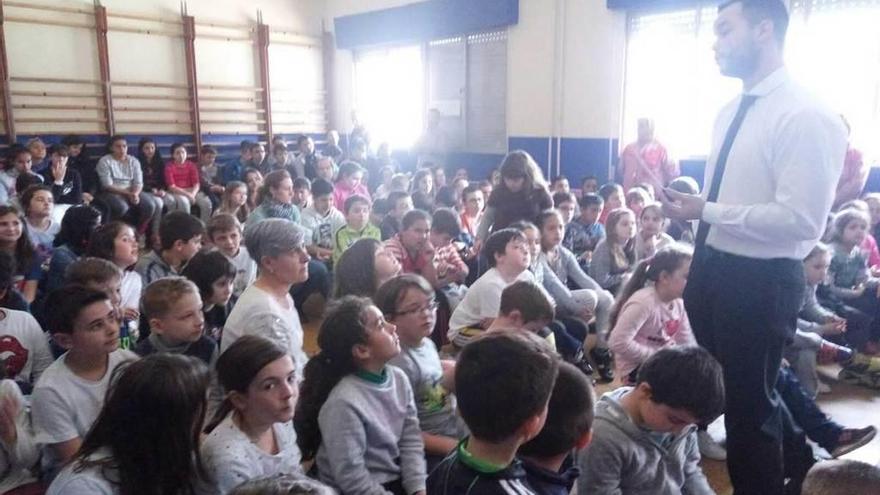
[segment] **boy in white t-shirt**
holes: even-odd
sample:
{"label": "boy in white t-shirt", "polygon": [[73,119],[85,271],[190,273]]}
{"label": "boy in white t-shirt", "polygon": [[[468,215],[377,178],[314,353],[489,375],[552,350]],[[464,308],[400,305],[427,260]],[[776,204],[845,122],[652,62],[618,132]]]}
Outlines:
{"label": "boy in white t-shirt", "polygon": [[100,412],[115,367],[125,361],[138,358],[134,353],[119,349],[120,324],[118,311],[111,302],[106,292],[73,285],[51,292],[46,305],[53,309],[48,315],[47,326],[55,342],[67,351],[46,369],[34,389],[31,401],[33,423],[36,442],[45,446],[43,465],[47,480],[51,480],[62,466],[73,457],[80,447],[83,439]]}
{"label": "boy in white t-shirt", "polygon": [[242,225],[232,214],[221,214],[213,217],[209,222],[207,228],[207,236],[211,244],[230,259],[236,270],[236,274],[233,283],[233,295],[230,301],[230,309],[248,286],[253,283],[257,275],[257,264],[250,256],[245,246],[241,246],[242,234]]}
{"label": "boy in white t-shirt", "polygon": [[44,371],[52,364],[53,358],[48,345],[48,340],[35,318],[29,313],[22,311],[0,308],[0,361],[5,362],[5,376],[18,383],[24,393],[29,393]]}
{"label": "boy in white t-shirt", "polygon": [[311,241],[306,247],[310,255],[317,260],[327,262],[331,259],[334,245],[334,233],[346,224],[345,216],[334,206],[333,199],[334,187],[330,182],[317,177],[311,184],[311,192],[312,200],[311,205],[303,209],[301,220],[302,226],[310,231],[312,236]]}
{"label": "boy in white t-shirt", "polygon": [[491,268],[478,279],[468,290],[466,294],[453,313],[450,321],[448,337],[457,347],[462,347],[490,326],[499,313],[502,291],[509,285],[519,280],[534,282],[534,277],[528,269],[531,259],[524,234],[520,230],[508,228],[494,232],[486,241],[483,252]]}

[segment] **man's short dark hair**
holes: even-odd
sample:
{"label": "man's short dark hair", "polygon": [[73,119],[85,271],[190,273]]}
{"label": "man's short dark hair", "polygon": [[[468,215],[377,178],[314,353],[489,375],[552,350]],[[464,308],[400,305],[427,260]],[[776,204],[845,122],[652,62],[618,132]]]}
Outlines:
{"label": "man's short dark hair", "polygon": [[406,213],[403,217],[401,221],[401,226],[402,230],[406,230],[413,226],[416,222],[421,221],[427,222],[430,227],[431,221],[431,215],[427,212],[423,210],[417,209],[413,209]]}
{"label": "man's short dark hair", "polygon": [[242,140],[240,144],[240,151],[242,152],[249,151],[253,145],[255,143],[249,140]]}
{"label": "man's short dark hair", "polygon": [[764,20],[769,20],[773,23],[774,29],[774,36],[781,46],[784,42],[789,23],[789,13],[783,2],[779,0],[729,0],[719,5],[718,12],[720,12],[733,4],[740,3],[744,15],[752,25]]}
{"label": "man's short dark hair", "polygon": [[456,239],[461,233],[462,229],[459,216],[450,208],[439,208],[434,211],[431,224],[432,231],[436,233],[449,235],[452,239]]}
{"label": "man's short dark hair", "polygon": [[107,292],[95,290],[79,285],[68,285],[50,292],[46,302],[46,307],[53,309],[46,312],[46,326],[49,333],[71,334],[73,330],[73,323],[84,308],[96,302],[109,300]]}
{"label": "man's short dark hair", "polygon": [[159,233],[162,251],[171,249],[178,240],[186,242],[199,235],[203,235],[205,232],[204,224],[197,217],[182,211],[173,211],[164,216],[160,222]]}
{"label": "man's short dark hair", "polygon": [[464,347],[460,354],[456,367],[455,381],[458,410],[474,437],[487,442],[501,442],[509,438],[532,417],[541,413],[547,405],[558,372],[559,360],[544,340],[529,332],[511,330],[487,332]]}
{"label": "man's short dark hair", "polygon": [[495,255],[502,255],[506,252],[507,244],[513,240],[519,240],[525,243],[525,237],[522,231],[514,228],[506,228],[497,231],[491,234],[486,241],[483,250],[483,254],[486,258],[490,267],[495,267],[497,262]]}
{"label": "man's short dark hair", "polygon": [[313,197],[325,196],[334,193],[334,188],[333,184],[326,180],[322,178],[317,178],[312,181],[311,188],[311,192]]}
{"label": "man's short dark hair", "polygon": [[517,281],[502,290],[499,311],[499,315],[508,315],[515,310],[519,311],[524,323],[528,323],[543,320],[553,320],[555,316],[555,307],[542,288],[533,282],[523,281]]}
{"label": "man's short dark hair", "polygon": [[592,385],[588,377],[574,366],[562,361],[549,403],[547,419],[544,427],[537,436],[520,447],[518,454],[544,459],[564,454],[572,450],[582,436],[591,430],[593,424],[595,399]]}
{"label": "man's short dark hair", "polygon": [[218,151],[216,147],[212,145],[203,145],[200,150],[200,155],[205,155],[210,154],[217,155]]}
{"label": "man's short dark hair", "polygon": [[603,198],[597,194],[591,193],[587,193],[582,196],[579,202],[580,209],[586,209],[592,206],[603,206],[604,202]]}
{"label": "man's short dark hair", "polygon": [[675,346],[665,348],[657,352],[641,365],[638,372],[637,384],[646,383],[651,387],[651,401],[676,409],[683,409],[691,414],[701,422],[711,422],[722,413],[725,401],[725,392],[721,365],[708,351],[698,346]]}

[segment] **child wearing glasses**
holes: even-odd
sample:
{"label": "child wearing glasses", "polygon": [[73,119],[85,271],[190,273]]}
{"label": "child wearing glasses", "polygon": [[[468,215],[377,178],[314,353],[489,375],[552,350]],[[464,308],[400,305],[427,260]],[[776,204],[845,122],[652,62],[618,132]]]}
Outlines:
{"label": "child wearing glasses", "polygon": [[456,403],[453,395],[454,361],[441,361],[436,346],[429,337],[435,325],[437,304],[434,290],[425,278],[415,274],[403,274],[390,279],[380,287],[374,297],[374,301],[390,323],[396,325],[402,351],[388,362],[402,369],[407,376],[412,387],[425,449],[428,472],[450,452],[467,433],[466,428],[456,413]]}

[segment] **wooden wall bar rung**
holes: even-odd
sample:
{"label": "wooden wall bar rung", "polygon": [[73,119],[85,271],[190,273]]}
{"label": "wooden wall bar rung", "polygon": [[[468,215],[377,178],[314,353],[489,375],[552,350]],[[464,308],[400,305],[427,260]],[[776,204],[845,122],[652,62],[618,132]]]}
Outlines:
{"label": "wooden wall bar rung", "polygon": [[28,24],[47,25],[54,26],[73,27],[87,29],[92,29],[96,26],[92,24],[72,21],[66,21],[54,20],[39,18],[31,18],[12,16],[8,16],[4,19],[9,22],[12,22]]}
{"label": "wooden wall bar rung", "polygon": [[114,99],[142,100],[148,100],[153,101],[160,97],[162,100],[185,101],[189,101],[189,96],[161,95],[148,95],[140,94],[136,95],[132,94],[120,94],[114,93]]}
{"label": "wooden wall bar rung", "polygon": [[67,78],[55,78],[33,77],[11,77],[10,80],[14,82],[52,83],[65,84],[88,84],[99,85],[103,83],[99,80]]}
{"label": "wooden wall bar rung", "polygon": [[244,41],[253,42],[253,38],[250,36],[241,35],[237,36],[229,35],[212,34],[206,33],[200,33],[198,37],[200,39],[209,39],[225,41],[233,42],[234,41]]}
{"label": "wooden wall bar rung", "polygon": [[69,7],[65,7],[54,5],[49,5],[30,2],[22,2],[5,0],[1,3],[7,7],[11,7],[43,11],[48,11],[72,13],[88,15],[92,15],[94,11]]}
{"label": "wooden wall bar rung", "polygon": [[209,108],[201,107],[200,110],[202,112],[211,112],[215,113],[219,112],[224,113],[252,113],[261,114],[265,113],[265,109],[241,108]]}
{"label": "wooden wall bar rung", "polygon": [[190,119],[166,119],[162,120],[154,119],[138,119],[116,118],[115,121],[118,124],[154,124],[156,125],[171,124],[190,125]]}
{"label": "wooden wall bar rung", "polygon": [[261,125],[266,124],[266,120],[258,119],[249,120],[247,119],[202,119],[201,122],[203,124],[252,124]]}
{"label": "wooden wall bar rung", "polygon": [[40,91],[12,91],[9,93],[13,96],[40,97],[69,98],[99,98],[102,96],[97,93],[62,92]]}
{"label": "wooden wall bar rung", "polygon": [[179,109],[157,108],[145,107],[141,107],[117,106],[113,108],[117,112],[128,112],[155,113],[180,113],[189,114],[190,112],[189,108]]}
{"label": "wooden wall bar rung", "polygon": [[[122,81],[111,81],[112,86],[125,87],[154,88],[184,89],[188,89],[188,85],[184,84],[164,83],[148,82]],[[164,97],[158,95],[155,97],[159,98]]]}
{"label": "wooden wall bar rung", "polygon": [[247,97],[225,96],[200,96],[200,101],[213,101],[246,102],[259,102],[259,98]]}
{"label": "wooden wall bar rung", "polygon": [[103,110],[103,105],[63,105],[41,104],[14,104],[12,108],[18,109],[51,110]]}
{"label": "wooden wall bar rung", "polygon": [[52,117],[51,119],[43,118],[22,118],[16,117],[16,122],[21,123],[43,123],[47,124],[56,123],[93,123],[97,122],[104,123],[106,119],[102,118],[91,118],[69,117]]}
{"label": "wooden wall bar rung", "polygon": [[183,37],[183,34],[179,32],[157,29],[152,29],[138,28],[119,26],[110,26],[109,29],[112,32],[125,32],[148,35],[160,35],[172,37]]}
{"label": "wooden wall bar rung", "polygon": [[220,21],[207,21],[203,22],[196,22],[195,26],[198,28],[205,28],[203,27],[211,28],[234,29],[240,29],[244,30],[253,31],[254,29],[252,25],[246,24],[229,23]]}
{"label": "wooden wall bar rung", "polygon": [[261,92],[265,90],[261,87],[250,86],[234,85],[229,85],[215,84],[211,84],[199,85],[198,88],[204,90],[234,90],[254,92]]}
{"label": "wooden wall bar rung", "polygon": [[182,22],[178,19],[170,18],[165,18],[149,16],[138,14],[121,13],[108,11],[108,17],[115,18],[138,20],[181,26]]}

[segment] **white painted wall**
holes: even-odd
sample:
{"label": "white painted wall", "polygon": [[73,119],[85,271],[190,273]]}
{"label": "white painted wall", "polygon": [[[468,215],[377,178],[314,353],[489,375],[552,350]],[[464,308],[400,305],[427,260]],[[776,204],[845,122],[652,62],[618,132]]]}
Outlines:
{"label": "white painted wall", "polygon": [[[543,137],[552,135],[557,128],[563,137],[617,138],[620,126],[625,45],[625,14],[607,11],[604,0],[520,0],[519,23],[508,30],[508,136]],[[351,131],[350,117],[353,106],[353,80],[351,51],[337,50],[335,54],[333,91],[335,112],[330,116],[330,123],[344,132]],[[334,17],[404,5],[412,2],[400,0],[326,0],[324,14],[324,28],[332,31]],[[564,41],[558,52],[564,60],[564,84],[556,91],[561,99],[559,125],[554,125],[554,58],[556,54],[556,7],[564,9]]]}

